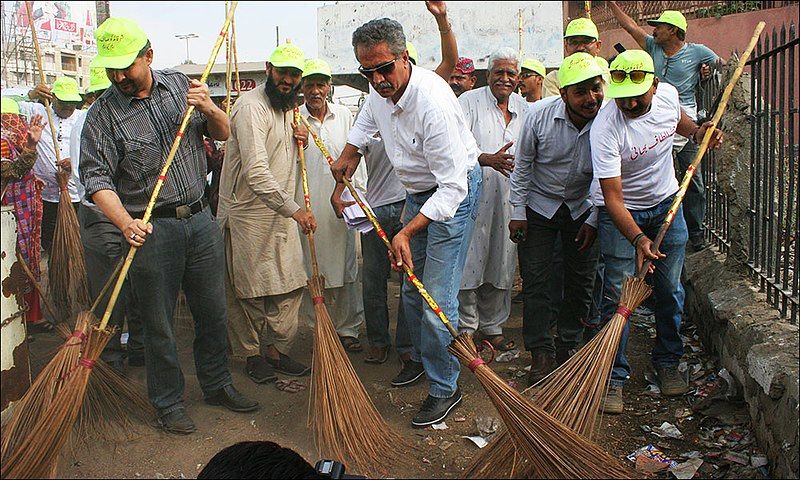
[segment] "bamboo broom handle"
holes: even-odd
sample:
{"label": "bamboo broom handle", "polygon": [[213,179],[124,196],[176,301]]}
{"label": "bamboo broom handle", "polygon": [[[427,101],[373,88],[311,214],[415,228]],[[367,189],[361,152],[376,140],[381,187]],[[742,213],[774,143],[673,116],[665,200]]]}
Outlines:
{"label": "bamboo broom handle", "polygon": [[[35,26],[33,21],[32,10],[30,1],[25,2],[28,19],[37,59],[37,65],[41,83],[46,85],[46,79],[43,68],[41,51]],[[56,157],[56,168],[61,169],[60,165],[61,161],[60,149],[55,129],[50,106],[51,104],[49,99],[43,98],[45,108],[54,148],[54,152]]]}
{"label": "bamboo broom handle", "polygon": [[235,81],[234,86],[237,94],[236,99],[238,99],[241,93],[241,89],[240,74],[238,64],[237,39],[236,34],[235,17],[233,17],[231,21],[231,47],[233,58],[233,64],[235,76]]}
{"label": "bamboo broom handle", "polygon": [[[226,77],[226,114],[229,118],[231,109],[230,102],[231,97],[232,67],[231,62],[232,62],[230,30],[229,30],[225,38]],[[224,4],[227,17],[229,10],[229,1],[225,0]],[[231,24],[233,24],[233,20],[231,20]]]}
{"label": "bamboo broom handle", "polygon": [[[304,147],[300,139],[296,140],[300,165],[301,175],[301,180],[304,196],[304,201],[307,212],[312,213],[308,183],[307,173],[304,152]],[[312,267],[312,276],[319,277],[319,271],[313,231],[306,234],[308,240]],[[294,119],[296,124],[299,125],[301,120],[305,121],[299,111],[299,107],[294,107]]]}
{"label": "bamboo broom handle", "polygon": [[48,312],[53,318],[54,321],[57,321],[58,317],[56,315],[54,307],[51,304],[48,298],[44,294],[42,288],[39,283],[36,279],[26,262],[19,252],[17,252],[16,255],[19,262],[24,272],[35,288],[39,294],[40,297]]}
{"label": "bamboo broom handle", "polygon": [[[404,262],[403,267],[408,278],[417,289],[420,294],[432,310],[442,322],[448,330],[452,337],[456,338],[458,334],[446,315],[425,288],[423,284],[410,268]],[[360,206],[375,229],[377,234],[381,239],[389,251],[391,251],[391,244],[386,233],[383,229],[369,206],[364,203],[360,195],[347,178],[343,178],[344,182],[357,204]],[[333,164],[334,160],[322,141],[308,122],[302,117],[303,122],[311,135],[315,143],[329,163],[329,166]]]}
{"label": "bamboo broom handle", "polygon": [[[194,106],[188,106],[164,165],[161,170],[142,219],[142,223],[148,223],[157,198],[166,179],[166,175],[170,167],[195,108]],[[109,301],[99,326],[101,330],[105,329],[109,320],[128,271],[138,248],[131,246],[115,284]],[[238,1],[232,1],[230,9],[210,55],[209,59],[200,79],[201,84],[205,82],[214,64],[231,22]]]}
{"label": "bamboo broom handle", "polygon": [[98,306],[101,301],[114,283],[114,281],[119,273],[124,263],[124,258],[121,258],[117,264],[113,273],[109,277],[105,283],[103,287],[94,301],[90,309],[94,313]]}
{"label": "bamboo broom handle", "polygon": [[[754,49],[762,31],[765,27],[764,21],[758,23],[747,47],[740,58],[739,63],[723,92],[719,105],[711,121],[712,127],[707,129],[697,152],[691,164],[687,168],[679,189],[668,212],[664,222],[660,228],[654,243],[654,250],[658,250],[667,232],[688,189],[692,178],[700,164],[706,152],[711,139],[724,113],[733,90],[741,76],[748,59]],[[637,274],[637,278],[645,278],[652,260],[646,260]]]}

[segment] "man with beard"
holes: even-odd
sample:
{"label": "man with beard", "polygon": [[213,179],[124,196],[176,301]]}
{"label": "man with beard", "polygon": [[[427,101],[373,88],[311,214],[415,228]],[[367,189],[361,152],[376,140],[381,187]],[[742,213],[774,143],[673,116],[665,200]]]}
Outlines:
{"label": "man with beard", "polygon": [[[565,57],[570,56],[578,52],[584,52],[593,56],[600,67],[604,69],[608,69],[608,63],[600,54],[602,42],[599,38],[598,29],[591,19],[585,18],[578,18],[573,20],[568,24],[564,34],[564,53]],[[558,70],[553,70],[545,76],[543,83],[543,97],[561,96]]]}
{"label": "man with beard", "polygon": [[534,103],[542,98],[542,91],[543,81],[546,74],[545,66],[538,60],[531,58],[527,58],[522,61],[520,79],[519,85],[520,89],[520,93],[528,103]]}
{"label": "man with beard", "polygon": [[[318,256],[318,265],[325,282],[325,300],[339,338],[346,351],[355,352],[364,350],[358,338],[360,328],[364,321],[364,309],[358,272],[355,235],[338,216],[346,204],[341,200],[342,186],[331,178],[329,165],[319,148],[313,146],[306,151],[305,158],[312,205],[316,212],[315,218],[317,223],[316,238],[317,245],[324,246],[325,254]],[[321,59],[306,60],[301,87],[305,102],[300,108],[300,113],[318,133],[321,139],[334,157],[339,156],[347,141],[347,134],[353,124],[353,115],[347,107],[328,102],[328,97],[331,91],[331,71],[329,65]],[[365,167],[361,164],[354,178],[354,186],[363,192],[367,182]],[[312,321],[315,316],[311,298],[308,294],[303,297],[302,315]],[[303,242],[307,274],[311,272],[311,260],[307,242]],[[303,202],[303,191],[299,176],[294,200],[299,204]]]}
{"label": "man with beard", "polygon": [[[410,64],[402,25],[393,20],[385,18],[370,21],[353,32],[353,45],[360,71],[371,83],[370,94],[348,137],[348,142],[332,170],[337,181],[353,175],[360,161],[360,150],[368,144],[370,137],[379,132],[385,143],[387,155],[407,193],[402,229],[392,239],[391,257],[394,270],[401,270],[404,264],[415,271],[449,319],[454,328],[458,328],[458,292],[481,189],[481,178],[477,164],[478,150],[456,98],[444,80],[435,73]],[[407,278],[403,285],[403,301],[413,344],[421,353],[421,362],[407,361],[403,369],[424,370],[430,382],[429,394],[418,413],[412,420],[412,426],[422,427],[442,421],[462,399],[457,383],[460,367],[458,360],[446,351],[452,337],[434,312],[424,305],[419,293]]]}
{"label": "man with beard", "polygon": [[502,326],[511,314],[511,289],[515,276],[516,248],[504,232],[511,217],[511,208],[508,203],[509,187],[508,177],[513,169],[514,150],[528,105],[522,97],[514,92],[519,80],[519,58],[516,50],[506,47],[493,52],[487,60],[487,86],[466,92],[458,98],[467,123],[481,152],[478,158],[483,177],[483,187],[479,203],[478,213],[466,260],[459,296],[460,331],[478,332],[502,352],[514,348],[514,342],[503,337]]}
{"label": "man with beard", "polygon": [[[204,134],[220,140],[226,140],[230,132],[227,116],[211,102],[207,86],[174,70],[152,70],[153,50],[146,35],[136,23],[128,19],[113,17],[106,20],[96,31],[98,54],[95,65],[104,68],[113,86],[93,104],[88,112],[81,139],[81,175],[87,195],[122,233],[129,245],[137,247],[138,252],[128,274],[131,294],[136,299],[144,329],[145,355],[149,399],[156,409],[161,427],[171,433],[188,434],[197,430],[183,403],[184,379],[179,363],[173,316],[179,291],[183,290],[193,317],[195,332],[193,350],[197,377],[203,391],[205,402],[239,412],[249,412],[258,409],[258,403],[242,396],[233,386],[227,363],[226,311],[224,297],[224,254],[221,232],[204,199],[206,164],[203,143]],[[152,213],[152,223],[144,224],[142,217],[163,164],[173,144],[187,104],[196,108],[185,132]]]}
{"label": "man with beard", "polygon": [[[596,235],[596,215],[590,201],[592,167],[589,144],[589,133],[603,100],[603,70],[589,53],[578,52],[566,58],[559,69],[560,97],[550,97],[537,102],[530,107],[520,138],[511,184],[510,202],[514,210],[508,225],[512,241],[518,243],[519,266],[523,282],[523,335],[526,349],[533,355],[528,381],[531,386],[546,376],[576,348],[581,338],[582,323],[589,315],[598,254],[598,249],[594,242]],[[553,311],[552,304],[560,299],[553,299],[550,284],[556,242],[560,242],[563,255],[564,301],[556,320],[557,335],[555,343],[550,333]]]}
{"label": "man with beard", "polygon": [[473,89],[477,79],[475,75],[475,69],[473,60],[465,57],[459,57],[456,65],[450,76],[449,83],[451,88],[457,97],[465,92]]}
{"label": "man with beard", "polygon": [[[593,190],[594,204],[599,206],[599,241],[605,263],[605,268],[601,309],[603,319],[610,319],[617,309],[623,279],[639,270],[644,260],[649,260],[655,299],[656,338],[652,358],[662,393],[667,396],[680,396],[689,388],[677,368],[683,353],[683,346],[679,331],[683,312],[684,290],[680,280],[688,234],[681,207],[677,212],[659,248],[655,250],[653,240],[664,222],[679,187],[675,175],[672,158],[673,139],[676,133],[696,142],[703,138],[708,128],[713,128],[709,121],[699,126],[681,109],[678,91],[672,86],[655,78],[653,59],[643,50],[628,50],[617,56],[610,68],[611,81],[606,95],[616,100],[605,106],[597,116],[590,135],[594,175],[601,187]],[[625,353],[629,328],[626,323],[611,375],[609,390],[602,405],[603,412],[618,414],[623,412],[622,388],[631,371]],[[721,142],[721,132],[717,131],[709,147],[717,148]]]}
{"label": "man with beard", "polygon": [[307,132],[294,125],[293,108],[297,104],[301,78],[305,60],[303,52],[294,44],[286,43],[275,48],[266,64],[267,80],[264,87],[246,92],[238,98],[231,112],[231,137],[227,142],[220,183],[219,219],[224,229],[230,340],[234,356],[246,358],[245,372],[255,383],[265,383],[277,379],[276,372],[293,376],[307,375],[311,369],[287,356],[296,335],[299,311],[307,279],[298,224],[305,233],[316,230],[315,217],[294,200],[298,174],[296,138],[306,142]]}

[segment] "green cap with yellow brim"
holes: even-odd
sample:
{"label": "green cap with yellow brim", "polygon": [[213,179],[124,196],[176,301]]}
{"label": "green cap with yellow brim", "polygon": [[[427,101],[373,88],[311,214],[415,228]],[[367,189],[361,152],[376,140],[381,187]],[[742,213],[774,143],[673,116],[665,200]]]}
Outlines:
{"label": "green cap with yellow brim", "polygon": [[318,58],[306,60],[304,65],[302,79],[312,75],[321,75],[330,78],[332,77],[331,69],[328,63],[323,60]]}
{"label": "green cap with yellow brim", "polygon": [[0,100],[0,113],[5,114],[13,114],[20,115],[20,111],[18,103],[13,99],[9,97],[3,97]]}
{"label": "green cap with yellow brim", "polygon": [[542,77],[546,76],[546,69],[543,63],[535,59],[531,58],[525,58],[521,64],[521,69],[525,69],[534,72]]}
{"label": "green cap with yellow brim", "polygon": [[134,62],[142,48],[147,44],[147,36],[137,23],[130,19],[119,17],[110,17],[100,25],[95,32],[98,54],[95,58],[95,66],[99,68],[126,69]]}
{"label": "green cap with yellow brim", "polygon": [[584,81],[598,76],[602,77],[606,72],[598,63],[595,57],[590,54],[583,52],[578,52],[565,58],[558,71],[558,76],[560,88],[565,88],[571,85],[575,85]]}
{"label": "green cap with yellow brim", "polygon": [[70,77],[63,76],[56,79],[51,90],[52,94],[59,100],[65,102],[80,102],[83,100],[80,94],[79,86],[76,80]]}
{"label": "green cap with yellow brim", "polygon": [[296,68],[302,72],[304,70],[305,62],[305,56],[302,50],[297,46],[291,43],[287,42],[275,48],[270,57],[269,61],[272,66],[282,68]]}
{"label": "green cap with yellow brim", "polygon": [[105,68],[95,66],[97,57],[95,57],[90,64],[90,84],[85,93],[87,94],[106,89],[111,86],[111,82],[108,77]]}
{"label": "green cap with yellow brim", "polygon": [[647,23],[652,26],[656,26],[658,24],[666,24],[674,26],[686,33],[688,24],[686,18],[681,12],[672,10],[666,10],[656,20],[648,20]]}
{"label": "green cap with yellow brim", "polygon": [[634,71],[641,71],[648,72],[645,76],[644,81],[640,83],[634,83],[629,75],[622,82],[616,83],[612,78],[608,85],[605,96],[608,98],[626,98],[639,96],[647,92],[653,84],[654,74],[654,64],[650,55],[646,52],[642,50],[627,50],[618,55],[611,64],[609,68],[610,72],[617,70],[625,71],[627,73]]}
{"label": "green cap with yellow brim", "polygon": [[593,21],[587,18],[578,18],[573,20],[568,24],[564,34],[564,38],[580,36],[591,37],[589,38],[599,39],[599,35],[598,30]]}
{"label": "green cap with yellow brim", "polygon": [[411,42],[407,41],[406,44],[406,48],[408,52],[409,57],[413,62],[416,66],[418,57],[418,53],[415,47]]}

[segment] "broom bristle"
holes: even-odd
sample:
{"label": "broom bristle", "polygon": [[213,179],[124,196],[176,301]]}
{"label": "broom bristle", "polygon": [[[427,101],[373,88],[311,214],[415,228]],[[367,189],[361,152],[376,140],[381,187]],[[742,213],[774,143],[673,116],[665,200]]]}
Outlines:
{"label": "broom bristle", "polygon": [[460,361],[471,369],[479,380],[498,411],[514,443],[528,459],[538,478],[631,478],[635,473],[623,465],[615,458],[587,439],[579,435],[524,397],[504,381],[480,359],[471,334],[461,334],[454,340],[449,349]]}
{"label": "broom bristle", "polygon": [[90,302],[83,248],[80,237],[80,226],[67,187],[69,172],[60,169],[57,174],[60,191],[59,202],[48,270],[49,287],[50,295],[61,319],[68,321],[72,318],[75,312],[88,309]]}
{"label": "broom bristle", "polygon": [[[541,381],[523,392],[532,396],[533,403],[579,434],[589,439],[593,438],[602,400],[605,396],[621,335],[627,321],[623,315],[615,314],[610,321],[597,335],[566,362]],[[517,476],[528,478],[537,474],[533,465],[523,451],[518,451],[506,430],[499,434],[492,447],[479,453],[465,475],[470,478],[499,478]],[[625,278],[619,303],[633,312],[653,291],[641,278]]]}
{"label": "broom bristle", "polygon": [[[378,412],[355,371],[338,337],[325,304],[321,302],[315,302],[316,321],[313,354],[309,420],[316,447],[323,458],[348,459],[354,468],[368,475],[374,472],[388,473],[387,466],[406,463],[409,459],[406,451],[410,447],[384,420]],[[312,276],[308,283],[312,298],[321,298],[323,294],[322,280],[317,276]]]}

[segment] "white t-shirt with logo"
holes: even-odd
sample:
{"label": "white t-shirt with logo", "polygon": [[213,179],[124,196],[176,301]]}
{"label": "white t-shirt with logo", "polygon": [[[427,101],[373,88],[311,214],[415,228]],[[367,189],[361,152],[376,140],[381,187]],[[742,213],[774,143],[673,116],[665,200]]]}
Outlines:
{"label": "white t-shirt with logo", "polygon": [[628,118],[618,108],[615,101],[611,101],[601,109],[594,121],[590,134],[591,150],[594,176],[592,192],[594,205],[604,206],[604,200],[599,183],[600,179],[621,177],[624,206],[630,210],[645,210],[655,206],[677,192],[679,187],[674,170],[672,153],[673,141],[681,114],[678,92],[673,86],[661,81],[658,85],[649,112],[635,119]]}

